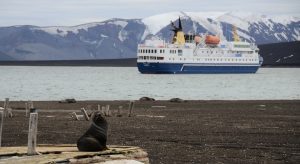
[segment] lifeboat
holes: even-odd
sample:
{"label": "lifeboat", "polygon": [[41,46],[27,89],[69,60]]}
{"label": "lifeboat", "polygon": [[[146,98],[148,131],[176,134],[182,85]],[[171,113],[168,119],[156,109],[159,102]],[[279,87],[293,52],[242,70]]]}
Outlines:
{"label": "lifeboat", "polygon": [[220,38],[216,36],[211,35],[207,35],[205,41],[206,44],[215,45],[219,44],[220,42]]}
{"label": "lifeboat", "polygon": [[197,34],[194,38],[194,42],[197,44],[199,44],[201,40],[201,37],[198,35]]}

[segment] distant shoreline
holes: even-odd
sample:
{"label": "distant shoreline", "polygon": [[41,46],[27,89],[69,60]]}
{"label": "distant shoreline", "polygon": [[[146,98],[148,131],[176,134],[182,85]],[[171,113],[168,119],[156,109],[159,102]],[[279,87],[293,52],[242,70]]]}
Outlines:
{"label": "distant shoreline", "polygon": [[[35,60],[21,61],[0,61],[0,66],[76,66],[105,67],[136,67],[136,63],[137,59],[135,58],[126,58],[124,59],[106,59],[86,60],[39,60],[33,61]],[[280,64],[272,65],[268,64],[266,65],[261,66],[264,67],[273,67],[277,68],[284,67],[300,67],[300,65],[296,64]]]}
{"label": "distant shoreline", "polygon": [[0,61],[0,66],[92,66],[111,67],[136,67],[136,58],[127,58],[125,59],[109,59],[85,60],[44,60],[46,61],[39,60],[35,61],[31,60],[25,61]]}

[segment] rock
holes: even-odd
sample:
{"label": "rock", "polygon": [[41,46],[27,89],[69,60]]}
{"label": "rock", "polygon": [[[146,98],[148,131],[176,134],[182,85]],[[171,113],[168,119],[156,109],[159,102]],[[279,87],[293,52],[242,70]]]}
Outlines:
{"label": "rock", "polygon": [[155,99],[154,98],[146,97],[142,97],[138,100],[141,101],[155,101]]}
{"label": "rock", "polygon": [[76,100],[73,98],[69,99],[67,99],[59,101],[59,103],[76,103]]}
{"label": "rock", "polygon": [[179,98],[173,98],[168,101],[172,102],[181,103],[185,101]]}

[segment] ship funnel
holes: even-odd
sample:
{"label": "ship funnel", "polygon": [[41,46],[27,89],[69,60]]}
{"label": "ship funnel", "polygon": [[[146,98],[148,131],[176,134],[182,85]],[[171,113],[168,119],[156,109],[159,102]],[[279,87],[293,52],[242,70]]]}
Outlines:
{"label": "ship funnel", "polygon": [[171,26],[174,28],[170,30],[174,31],[174,35],[172,40],[172,44],[179,44],[181,45],[185,43],[185,40],[183,31],[180,17],[179,18],[179,23],[178,27],[174,24],[175,23],[171,21]]}

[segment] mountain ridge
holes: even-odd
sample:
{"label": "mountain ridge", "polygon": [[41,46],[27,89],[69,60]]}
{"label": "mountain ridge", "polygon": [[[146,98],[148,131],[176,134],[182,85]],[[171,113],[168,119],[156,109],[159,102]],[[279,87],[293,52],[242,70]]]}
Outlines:
{"label": "mountain ridge", "polygon": [[74,26],[49,26],[43,27],[28,25],[20,25],[16,26],[0,27],[0,51],[7,57],[12,60],[61,60],[104,59],[111,59],[134,58],[136,55],[137,44],[142,42],[146,39],[155,36],[169,41],[172,35],[170,24],[170,20],[176,23],[179,16],[182,18],[184,33],[202,33],[219,34],[222,39],[232,39],[232,25],[237,27],[239,36],[244,40],[261,44],[296,41],[300,41],[300,20],[298,17],[286,16],[268,16],[259,14],[231,12],[170,12],[156,15],[140,19],[128,19],[116,18],[110,19],[100,22],[94,22],[82,24]]}

